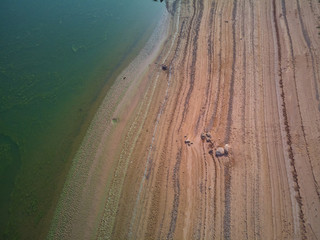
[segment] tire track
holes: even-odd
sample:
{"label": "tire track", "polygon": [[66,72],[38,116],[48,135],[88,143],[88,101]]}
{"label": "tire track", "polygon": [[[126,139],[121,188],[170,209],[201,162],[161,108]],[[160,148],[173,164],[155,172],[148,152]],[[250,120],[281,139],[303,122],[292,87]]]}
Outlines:
{"label": "tire track", "polygon": [[[203,12],[203,0],[199,0],[199,13],[197,18],[196,19],[194,31],[193,46],[192,56],[191,67],[190,66],[191,71],[190,76],[189,87],[185,101],[184,106],[184,111],[183,109],[181,124],[185,119],[186,115],[188,111],[190,98],[193,91],[195,78],[196,68],[195,69],[197,58],[198,42],[200,26],[202,20]],[[194,0],[193,3],[194,11],[196,15],[197,6],[196,8],[196,1],[198,0]]]}
{"label": "tire track", "polygon": [[[242,55],[243,55],[243,65],[242,72],[243,70],[242,85],[243,98],[242,107],[242,127],[243,131],[242,134],[243,136],[242,139],[243,144],[245,140],[245,129],[246,125],[245,120],[246,113],[245,115],[246,109],[246,94],[247,96],[246,85],[247,74],[246,67],[247,63],[246,54],[247,49],[246,45],[245,32],[245,26],[244,28],[245,22],[245,5],[242,9],[242,15],[243,17],[241,25],[242,38],[244,39],[244,43]],[[251,10],[251,5],[250,8]]]}
{"label": "tire track", "polygon": [[205,205],[204,213],[203,228],[202,235],[202,239],[205,239],[206,233],[206,229],[207,213],[208,195],[207,190],[208,172],[208,165],[205,151],[204,146],[202,143],[203,149],[203,158],[205,169],[205,187],[204,185],[205,193],[204,191],[205,196],[204,201],[205,201],[204,205]]}
{"label": "tire track", "polygon": [[214,16],[216,12],[216,5],[214,1],[212,1],[210,8],[209,19],[208,24],[209,34],[207,42],[207,61],[208,73],[206,90],[205,95],[205,102],[201,109],[206,108],[208,109],[205,111],[201,111],[201,113],[197,121],[196,128],[196,132],[198,131],[199,125],[202,118],[204,117],[204,125],[208,124],[207,123],[207,119],[209,111],[208,111],[210,104],[212,97],[212,91],[210,91],[212,87],[212,70],[214,63],[214,49],[213,42],[214,44],[213,32],[215,28],[214,17]]}
{"label": "tire track", "polygon": [[318,184],[316,180],[314,175],[312,162],[311,160],[308,142],[307,143],[305,129],[301,112],[301,108],[299,98],[297,85],[296,76],[296,65],[294,53],[293,48],[292,38],[289,30],[289,26],[287,18],[286,9],[286,5],[285,0],[281,0],[282,12],[282,13],[284,20],[289,41],[290,54],[292,59],[293,75],[293,80],[295,88],[295,93],[297,97],[297,99],[298,111],[301,124],[301,128],[303,135],[304,141],[306,145],[306,151],[310,166],[311,166],[311,171],[315,187],[315,189],[319,199],[320,199],[319,185]]}
{"label": "tire track", "polygon": [[179,180],[180,176],[180,172],[181,154],[181,148],[179,148],[176,158],[176,162],[175,166],[173,170],[173,174],[172,179],[173,177],[174,191],[174,199],[172,207],[171,215],[171,219],[170,224],[169,231],[167,235],[167,239],[173,239],[174,234],[176,226],[176,224],[178,216],[179,201],[180,195],[180,184]]}
{"label": "tire track", "polygon": [[311,57],[313,74],[313,77],[315,89],[316,98],[318,102],[318,110],[320,113],[320,104],[319,91],[317,79],[317,75],[315,65],[314,55],[311,49],[311,42],[310,38],[303,21],[302,19],[301,12],[300,4],[299,0],[296,0],[298,13],[299,17],[299,20],[304,39],[307,45],[308,50]]}
{"label": "tire track", "polygon": [[224,8],[224,3],[225,3],[224,1],[219,14],[219,37],[218,39],[219,43],[219,49],[218,58],[219,56],[218,63],[218,78],[216,98],[215,98],[212,116],[211,116],[208,128],[208,130],[211,130],[214,124],[215,119],[216,121],[217,110],[218,112],[218,107],[220,103],[221,93],[220,89],[221,81],[222,69],[221,71],[222,55],[221,39],[222,37],[222,12]]}
{"label": "tire track", "polygon": [[[228,143],[230,141],[230,137],[232,120],[233,101],[234,89],[235,73],[236,55],[236,38],[235,27],[236,23],[237,5],[237,0],[233,0],[232,21],[232,28],[233,48],[233,52],[232,69],[230,86],[229,93],[229,105],[227,118],[227,122],[225,138],[225,143]],[[231,239],[231,175],[230,162],[226,162],[224,168],[224,175],[225,207],[224,212],[223,223],[224,239]]]}
{"label": "tire track", "polygon": [[[253,111],[254,117],[254,135],[255,149],[256,157],[255,182],[254,203],[254,213],[255,217],[254,228],[255,235],[257,239],[260,239],[261,234],[260,223],[260,185],[261,179],[260,181],[261,165],[261,152],[260,147],[261,147],[258,132],[259,134],[258,121],[258,110],[260,101],[257,100],[257,94],[259,97],[259,89],[258,85],[259,78],[257,78],[256,68],[255,63],[255,55],[254,58],[254,65],[253,69],[254,69],[253,75],[254,87],[254,98],[253,96],[254,103],[254,107]],[[254,42],[252,42],[252,46],[252,47],[255,54],[255,50]],[[252,41],[255,39],[253,37]],[[254,31],[253,34],[251,35],[254,35]]]}
{"label": "tire track", "polygon": [[[189,18],[184,18],[182,21],[179,34],[177,45],[174,56],[170,62],[170,66],[174,66],[173,65],[176,59],[179,55],[179,51],[181,48],[181,41],[183,38],[184,32],[187,31],[189,36],[190,35],[191,29],[190,24],[188,29],[186,30],[185,26],[186,26],[188,19]],[[179,99],[182,92],[183,81],[180,81],[181,84],[178,88],[178,94],[173,102],[177,103],[173,105],[172,117],[169,117],[170,121],[169,128],[171,128],[175,129],[175,127],[173,127],[173,122],[175,118],[174,115],[180,111],[175,110],[178,106],[178,100],[176,99]],[[161,222],[160,220],[160,225],[159,230],[157,235],[157,239],[161,239],[161,235],[165,219],[166,212],[163,212]],[[166,191],[165,204],[163,205],[167,206],[169,192],[168,194],[169,186],[169,167],[167,171],[166,184]],[[187,47],[189,43],[189,37],[187,37],[187,41],[186,45],[184,49],[183,58],[181,62],[183,63],[185,62]],[[174,72],[172,72],[172,75],[174,75]],[[170,160],[169,163],[171,162]]]}
{"label": "tire track", "polygon": [[198,168],[199,166],[199,178],[200,182],[199,185],[196,186],[199,187],[200,197],[200,199],[198,199],[197,210],[197,216],[194,220],[196,227],[194,227],[193,232],[193,239],[201,239],[201,230],[203,222],[202,221],[203,210],[203,206],[205,206],[204,210],[206,211],[206,205],[205,205],[202,203],[207,201],[206,200],[203,196],[204,192],[206,195],[206,183],[207,182],[203,183],[203,176],[205,176],[204,171],[203,163],[203,159],[199,159],[200,161]]}
{"label": "tire track", "polygon": [[213,239],[215,239],[216,226],[217,218],[217,205],[216,207],[217,199],[217,164],[215,159],[213,155],[211,155],[214,165],[214,186],[213,197],[214,195],[213,204]]}
{"label": "tire track", "polygon": [[166,143],[163,150],[160,159],[161,157],[157,172],[156,171],[155,183],[154,187],[156,189],[152,191],[151,204],[150,211],[147,218],[147,224],[146,231],[144,237],[144,239],[155,239],[156,230],[156,226],[158,219],[159,214],[160,202],[161,190],[163,186],[162,182],[163,176],[165,172],[165,161],[167,158],[166,153],[167,153],[164,149],[166,149]]}
{"label": "tire track", "polygon": [[228,143],[230,140],[231,128],[232,120],[233,100],[234,90],[235,74],[236,54],[236,34],[235,30],[236,24],[237,4],[237,0],[234,0],[233,2],[232,19],[232,29],[233,49],[233,54],[231,78],[230,86],[229,91],[229,105],[227,119],[227,124],[225,138],[225,143]]}
{"label": "tire track", "polygon": [[224,164],[224,198],[225,204],[223,222],[223,231],[224,239],[229,240],[231,239],[231,169],[230,158],[228,162]]}
{"label": "tire track", "polygon": [[[254,236],[259,239],[260,233],[260,217],[259,213],[260,209],[259,204],[259,194],[260,188],[259,190],[260,180],[259,176],[260,170],[260,153],[258,149],[257,154],[257,169],[258,171],[255,176],[255,191],[253,196],[254,206],[253,210],[254,214]],[[253,58],[253,74],[254,90],[255,95],[256,93],[256,60],[256,48],[254,43],[255,27],[255,25],[254,4],[252,0],[249,0],[250,10],[250,14],[252,18],[251,23],[250,41],[251,45],[252,52]],[[255,139],[257,143],[258,147],[259,146],[258,142],[257,131],[257,121],[256,117],[257,117],[256,107],[254,107],[254,113],[255,119],[254,123],[255,127]],[[254,97],[254,104],[256,104],[256,97]],[[248,239],[248,234],[246,231],[246,235]],[[248,218],[247,214],[247,210],[246,213],[246,218]],[[245,87],[245,92],[247,92],[246,89]],[[246,178],[247,180],[247,175]]]}
{"label": "tire track", "polygon": [[[246,56],[247,50],[246,38],[245,29],[245,20],[246,20],[245,16],[246,2],[245,2],[243,7],[242,12],[243,19],[241,29],[242,27],[242,38],[244,39],[243,56],[243,76],[242,83],[243,85],[242,90],[243,94],[242,111],[242,126],[243,130],[242,135],[243,135],[242,139],[242,143],[245,147],[246,131],[246,120],[245,122],[246,116],[246,101],[247,91],[246,87],[247,71],[246,72],[247,64],[247,60]],[[250,16],[252,19],[248,22],[252,22],[253,26],[251,24],[251,29],[250,36],[251,42],[253,41],[254,21],[253,5],[252,0],[249,0],[249,4]],[[244,167],[245,171],[244,180],[245,193],[244,196],[244,202],[247,203],[247,198],[248,194],[247,189],[247,183],[248,179],[247,174],[248,176],[246,156],[245,158]],[[244,209],[245,217],[245,234],[247,240],[248,238],[248,215],[247,204],[246,204]],[[253,54],[253,58],[255,58],[254,53]],[[253,62],[255,63],[254,59]]]}
{"label": "tire track", "polygon": [[[133,209],[133,213],[131,219],[128,233],[129,237],[130,238],[131,238],[133,225],[136,217],[137,207],[138,204],[140,200],[142,191],[143,191],[143,187],[144,183],[148,176],[148,169],[151,161],[151,156],[154,142],[160,120],[160,119],[165,108],[166,107],[169,96],[169,90],[171,83],[171,74],[173,70],[171,66],[170,66],[169,70],[167,86],[165,94],[164,99],[160,107],[160,110],[157,115],[156,120],[156,122],[153,131],[151,143],[149,147],[147,159],[143,176],[140,182],[139,190],[137,196],[135,204]],[[175,25],[175,29],[172,41],[169,50],[162,60],[162,64],[164,64],[169,56],[170,52],[171,52],[177,37],[180,21],[180,5],[178,5],[177,8],[177,19]],[[159,73],[158,73],[156,78],[156,82],[157,82],[159,77]],[[177,48],[176,47],[175,54],[177,53]]]}
{"label": "tire track", "polygon": [[[242,90],[243,94],[242,111],[242,130],[243,128],[242,137],[242,144],[245,145],[246,133],[246,120],[245,122],[246,114],[246,100],[247,92],[246,85],[247,73],[246,69],[247,65],[247,60],[246,56],[247,50],[246,38],[245,29],[245,19],[246,21],[245,15],[246,3],[245,1],[242,10],[242,14],[243,18],[241,26],[242,32],[242,37],[244,40],[243,53],[243,69]],[[245,168],[244,166],[245,171],[244,178],[245,178],[244,183],[245,192],[244,197],[244,202],[247,203],[247,194],[248,196],[247,189],[247,162],[245,158]],[[248,239],[248,215],[247,204],[244,209],[245,217],[245,231],[246,239]],[[250,22],[254,25],[253,5],[252,0],[249,0],[249,4],[250,16],[253,19]],[[253,35],[254,27],[253,29],[251,25],[251,30],[250,34]],[[250,39],[254,39],[250,35]]]}
{"label": "tire track", "polygon": [[[170,66],[172,66],[177,57],[181,55],[181,51],[179,55],[178,53],[182,46],[179,45],[181,45],[181,41],[184,37],[184,32],[187,32],[187,40],[182,55],[183,57],[181,61],[184,65],[187,54],[186,54],[189,43],[190,36],[191,30],[191,24],[190,23],[188,29],[186,29],[187,21],[189,20],[188,16],[183,18],[178,39],[177,45],[174,56],[170,63]],[[180,110],[176,110],[178,106],[178,101],[181,97],[183,84],[184,81],[183,74],[181,74],[179,83],[180,82],[181,83],[178,88],[178,93],[174,101],[176,104],[173,105],[172,117],[169,117],[170,121],[169,127],[170,126],[174,129],[178,129],[175,127],[177,126],[173,127],[173,122],[176,118],[173,116],[181,111]],[[166,184],[166,189],[165,206],[167,206],[169,192],[168,194],[169,186],[169,167],[167,171]],[[165,211],[162,216],[157,239],[162,239],[161,236],[162,230],[164,223],[166,215]],[[183,68],[182,67],[180,71],[181,73]],[[179,129],[181,128],[181,124],[180,123]],[[193,19],[194,15],[191,20],[192,23]],[[174,73],[171,74],[174,75]]]}
{"label": "tire track", "polygon": [[302,208],[303,204],[302,205],[302,200],[298,178],[298,177],[295,165],[295,161],[292,146],[292,139],[288,122],[288,118],[287,114],[286,105],[282,75],[282,71],[281,60],[282,62],[281,50],[280,37],[279,28],[276,17],[276,5],[275,0],[272,1],[273,13],[273,18],[276,34],[276,42],[277,46],[274,46],[277,48],[278,68],[279,82],[281,94],[282,104],[281,103],[283,117],[284,119],[284,123],[287,141],[288,150],[287,150],[289,155],[290,163],[292,170],[291,175],[292,173],[293,180],[295,184],[294,190],[296,194],[295,196],[299,209],[299,215],[301,239],[307,239],[306,234],[306,229],[304,215]]}
{"label": "tire track", "polygon": [[[196,9],[194,8],[193,14],[192,14],[188,28],[187,33],[186,42],[185,47],[183,53],[184,51],[183,57],[181,61],[182,65],[184,65],[184,67],[181,67],[181,71],[182,73],[183,69],[186,69],[185,72],[187,72],[187,64],[186,57],[187,59],[188,54],[187,54],[190,43],[191,35],[191,31],[194,20],[196,13]],[[178,130],[178,132],[180,132],[182,125],[183,121],[183,117],[182,117]],[[184,82],[185,79],[184,74],[180,74],[181,82]],[[183,90],[182,92],[180,87],[179,91],[180,90],[178,94],[180,99],[181,94],[183,94]],[[183,85],[182,83],[181,88]]]}

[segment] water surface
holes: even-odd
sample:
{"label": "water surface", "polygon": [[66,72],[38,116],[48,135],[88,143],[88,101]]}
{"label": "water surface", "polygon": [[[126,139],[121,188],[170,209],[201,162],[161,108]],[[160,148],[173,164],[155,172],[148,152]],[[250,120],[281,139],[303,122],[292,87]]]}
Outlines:
{"label": "water surface", "polygon": [[150,0],[54,0],[2,0],[0,6],[0,178],[0,239],[36,239],[46,231],[51,216],[74,152],[81,141],[89,122],[108,88],[119,71],[127,65],[147,40],[161,15],[164,5]]}

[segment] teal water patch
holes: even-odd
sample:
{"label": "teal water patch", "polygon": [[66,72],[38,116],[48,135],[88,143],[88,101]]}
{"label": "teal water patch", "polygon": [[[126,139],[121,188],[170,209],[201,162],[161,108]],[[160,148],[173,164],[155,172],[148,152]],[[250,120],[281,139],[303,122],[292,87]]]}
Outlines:
{"label": "teal water patch", "polygon": [[147,40],[165,8],[164,4],[150,0],[58,0],[54,1],[44,0],[2,0],[0,4],[0,173],[1,180],[0,215],[0,239],[37,239],[44,230],[57,195],[62,185],[61,180],[65,177],[70,157],[71,148],[81,140],[81,131],[85,131],[91,113],[107,87],[111,85],[115,74],[125,67]]}
{"label": "teal water patch", "polygon": [[5,220],[7,219],[9,214],[8,210],[10,203],[10,196],[8,193],[13,189],[14,185],[14,180],[17,173],[20,167],[20,157],[18,145],[8,137],[0,134],[0,157],[1,161],[0,168],[0,214],[1,217],[0,222],[0,226],[4,226],[6,224]]}

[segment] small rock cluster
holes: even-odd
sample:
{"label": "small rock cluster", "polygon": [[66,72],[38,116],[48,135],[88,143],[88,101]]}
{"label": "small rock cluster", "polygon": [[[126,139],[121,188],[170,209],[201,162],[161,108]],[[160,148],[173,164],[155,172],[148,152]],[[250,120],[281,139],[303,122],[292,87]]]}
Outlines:
{"label": "small rock cluster", "polygon": [[229,144],[225,144],[225,146],[224,147],[220,146],[216,148],[214,142],[210,133],[206,132],[205,133],[201,133],[201,137],[200,135],[202,141],[205,141],[210,144],[209,145],[210,151],[209,149],[209,154],[212,155],[214,154],[214,148],[215,150],[215,156],[218,157],[225,156],[229,154],[230,148]]}
{"label": "small rock cluster", "polygon": [[230,148],[229,144],[225,144],[225,146],[223,147],[218,147],[216,150],[216,154],[215,152],[216,157],[220,157],[226,155],[228,155]]}
{"label": "small rock cluster", "polygon": [[164,71],[168,70],[168,66],[163,64],[161,67],[163,71]]}
{"label": "small rock cluster", "polygon": [[[188,146],[192,146],[190,145],[194,143],[187,139],[184,141],[186,145],[187,144]],[[184,137],[187,138],[187,136]]]}

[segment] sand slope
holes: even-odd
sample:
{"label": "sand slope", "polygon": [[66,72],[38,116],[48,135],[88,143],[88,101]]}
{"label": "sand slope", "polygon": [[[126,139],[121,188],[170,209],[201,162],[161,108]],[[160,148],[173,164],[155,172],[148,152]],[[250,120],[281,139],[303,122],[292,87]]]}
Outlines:
{"label": "sand slope", "polygon": [[[235,0],[231,1],[221,0],[175,0],[168,3],[168,9],[173,14],[169,36],[155,62],[148,68],[141,81],[143,87],[134,108],[123,107],[122,115],[129,119],[114,132],[121,131],[121,139],[115,139],[113,150],[104,151],[105,160],[112,154],[114,165],[104,172],[108,177],[104,198],[92,238],[105,239],[320,239],[320,74],[320,43],[319,32],[320,2],[309,0]],[[231,147],[228,155],[218,157],[208,152],[228,143]],[[203,132],[211,133],[211,142],[200,139]],[[169,66],[167,71],[161,70],[161,63]],[[184,144],[187,139],[193,144]]]}

